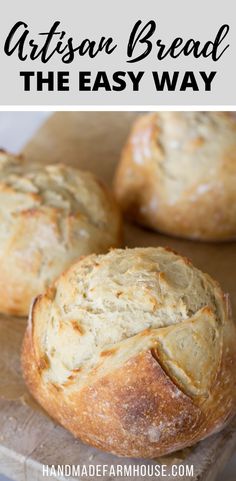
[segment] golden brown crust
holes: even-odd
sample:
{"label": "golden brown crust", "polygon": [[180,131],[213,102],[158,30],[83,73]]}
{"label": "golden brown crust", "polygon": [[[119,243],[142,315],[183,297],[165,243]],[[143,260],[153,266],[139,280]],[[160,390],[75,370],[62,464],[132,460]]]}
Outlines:
{"label": "golden brown crust", "polygon": [[[26,382],[38,401],[51,416],[58,420],[61,424],[86,443],[122,456],[147,457],[154,457],[177,450],[194,443],[195,439],[204,428],[205,416],[198,407],[193,404],[192,400],[183,393],[174,385],[155,360],[150,351],[142,353],[128,361],[121,368],[98,380],[90,386],[83,387],[81,391],[73,393],[64,400],[51,385],[45,392],[40,377],[40,366],[35,367],[35,359],[29,334],[25,337],[22,357]],[[188,439],[186,443],[186,432],[188,432]]]}
{"label": "golden brown crust", "polygon": [[[159,248],[140,248],[136,249],[115,250],[103,256],[88,256],[74,265],[55,283],[54,288],[37,298],[33,306],[22,352],[22,364],[25,380],[31,392],[48,413],[77,437],[94,446],[123,456],[150,457],[160,456],[191,445],[223,427],[235,413],[236,376],[234,366],[236,359],[236,331],[229,312],[228,303],[218,285],[208,276],[195,269],[190,262],[167,249]],[[63,331],[57,329],[61,322]]]}
{"label": "golden brown crust", "polygon": [[235,195],[236,173],[236,120],[230,113],[218,112],[160,112],[146,115],[139,118],[135,124],[125,147],[117,170],[114,184],[116,196],[126,214],[135,221],[159,231],[172,235],[202,240],[227,240],[236,238],[236,200]]}
{"label": "golden brown crust", "polygon": [[62,271],[70,266],[72,262],[81,256],[94,252],[105,252],[111,247],[119,246],[121,241],[121,218],[119,210],[111,194],[104,185],[91,174],[63,165],[40,166],[34,165],[25,165],[22,158],[0,152],[0,312],[22,316],[28,314],[30,304],[33,298],[45,289]]}

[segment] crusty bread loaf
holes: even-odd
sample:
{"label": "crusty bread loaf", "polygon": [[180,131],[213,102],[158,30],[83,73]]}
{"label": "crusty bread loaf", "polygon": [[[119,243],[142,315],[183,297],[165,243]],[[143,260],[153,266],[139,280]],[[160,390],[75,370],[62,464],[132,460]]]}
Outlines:
{"label": "crusty bread loaf", "polygon": [[135,124],[123,153],[115,178],[115,191],[118,199],[124,211],[134,220],[144,225],[168,234],[188,238],[204,240],[223,240],[236,239],[236,116],[230,112],[160,112],[145,115],[139,118]]}
{"label": "crusty bread loaf", "polygon": [[123,250],[117,249],[105,255],[90,255],[76,263],[51,286],[44,295],[38,296],[33,306],[23,346],[22,363],[25,380],[32,394],[50,415],[79,438],[92,445],[119,455],[150,458],[169,453],[191,445],[223,427],[235,412],[235,388],[236,332],[230,313],[228,297],[224,295],[216,282],[193,266],[189,260],[178,255],[169,249],[159,248],[136,248]]}
{"label": "crusty bread loaf", "polygon": [[66,268],[76,259],[80,256],[94,252],[101,253],[106,251],[112,246],[118,246],[120,239],[121,221],[118,209],[111,196],[92,174],[62,165],[39,166],[35,165],[25,165],[21,158],[1,152],[0,159],[0,312],[18,315],[27,315],[32,298],[41,292]]}

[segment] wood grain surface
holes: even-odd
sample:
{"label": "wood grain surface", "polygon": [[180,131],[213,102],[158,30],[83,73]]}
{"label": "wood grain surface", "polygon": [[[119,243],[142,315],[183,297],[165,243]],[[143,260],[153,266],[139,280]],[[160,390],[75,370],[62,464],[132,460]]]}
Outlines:
{"label": "wood grain surface", "polygon": [[[133,463],[138,464],[159,464],[160,460],[148,461],[119,458],[89,447],[76,440],[66,431],[55,423],[38,407],[27,392],[22,380],[20,369],[20,348],[26,320],[0,317],[0,472],[18,481],[35,481],[43,479],[42,464],[81,464],[85,465],[94,464],[121,465]],[[140,114],[127,112],[69,112],[54,114],[26,146],[24,152],[29,163],[35,161],[45,163],[64,162],[96,173],[109,185],[111,185],[115,167],[134,118]],[[220,282],[225,292],[230,292],[234,313],[236,310],[236,286],[235,277],[236,255],[236,243],[211,244],[180,240],[157,234],[126,223],[125,230],[124,245],[130,246],[167,245],[190,257],[196,266],[209,273]],[[228,459],[236,446],[236,423],[232,423],[228,428],[184,452],[161,459],[171,468],[172,463],[194,464],[194,476],[190,478],[186,477],[175,477],[176,480],[213,481]],[[123,477],[112,478],[106,476],[99,478],[103,481],[119,480]],[[135,476],[127,479],[138,481],[145,478]],[[87,477],[82,479],[90,480],[95,479]],[[167,478],[157,477],[162,481]],[[157,478],[150,476],[150,480]]]}

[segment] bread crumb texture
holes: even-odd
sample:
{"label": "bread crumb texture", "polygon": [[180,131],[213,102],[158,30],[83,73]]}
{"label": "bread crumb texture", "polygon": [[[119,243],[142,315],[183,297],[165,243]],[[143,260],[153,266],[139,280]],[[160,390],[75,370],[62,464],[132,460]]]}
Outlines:
{"label": "bread crumb texture", "polygon": [[39,165],[25,164],[21,157],[13,156],[1,151],[0,156],[0,305],[0,311],[20,315],[27,315],[32,298],[41,292],[66,268],[76,259],[92,252],[104,252],[112,246],[118,246],[120,238],[120,217],[119,212],[111,196],[100,182],[91,174],[63,165]]}
{"label": "bread crumb texture", "polygon": [[166,248],[137,248],[133,249],[116,249],[104,255],[89,255],[75,264],[55,282],[54,287],[35,300],[24,342],[22,359],[25,378],[30,390],[47,411],[76,436],[88,443],[119,455],[141,457],[155,457],[191,445],[220,428],[232,417],[235,411],[235,371],[234,367],[236,344],[235,326],[230,316],[229,303],[218,285],[211,277],[194,267],[189,260]]}
{"label": "bread crumb texture", "polygon": [[203,240],[223,240],[236,238],[236,116],[230,112],[159,112],[141,116],[136,122],[125,147],[117,171],[115,179],[115,193],[123,209],[134,221],[171,235]]}

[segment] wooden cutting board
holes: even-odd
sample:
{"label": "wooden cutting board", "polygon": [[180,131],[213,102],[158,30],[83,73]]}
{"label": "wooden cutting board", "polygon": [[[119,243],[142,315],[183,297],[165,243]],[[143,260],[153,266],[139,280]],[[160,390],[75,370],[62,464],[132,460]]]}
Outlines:
{"label": "wooden cutting board", "polygon": [[[26,320],[2,317],[0,319],[0,472],[18,481],[36,481],[45,479],[42,468],[43,464],[54,465],[60,464],[67,465],[99,465],[104,464],[123,465],[132,463],[150,465],[159,464],[160,460],[148,461],[119,458],[89,447],[76,440],[65,430],[56,424],[40,409],[27,392],[21,377],[20,366],[20,348]],[[68,113],[56,113],[51,117],[24,149],[24,153],[29,162],[35,161],[44,163],[63,162],[94,172],[111,185],[115,167],[134,118],[140,114],[127,112],[82,112]],[[208,244],[176,239],[161,235],[127,224],[125,228],[125,238],[124,245],[130,246],[167,245],[192,259],[194,264],[220,281],[225,292],[230,292],[234,313],[236,310],[236,284],[235,280],[236,252],[236,243]],[[222,432],[200,443],[194,447],[161,460],[170,471],[172,464],[194,465],[194,476],[190,478],[185,476],[172,478],[176,480],[212,481],[222,469],[236,446],[236,422]],[[103,481],[113,481],[123,479],[106,476],[99,478]],[[145,479],[137,476],[124,479],[137,480]],[[79,479],[74,477],[67,478],[58,477],[57,479]],[[161,481],[167,478],[157,477]],[[95,478],[86,477],[88,481]],[[150,480],[157,479],[150,476]]]}

